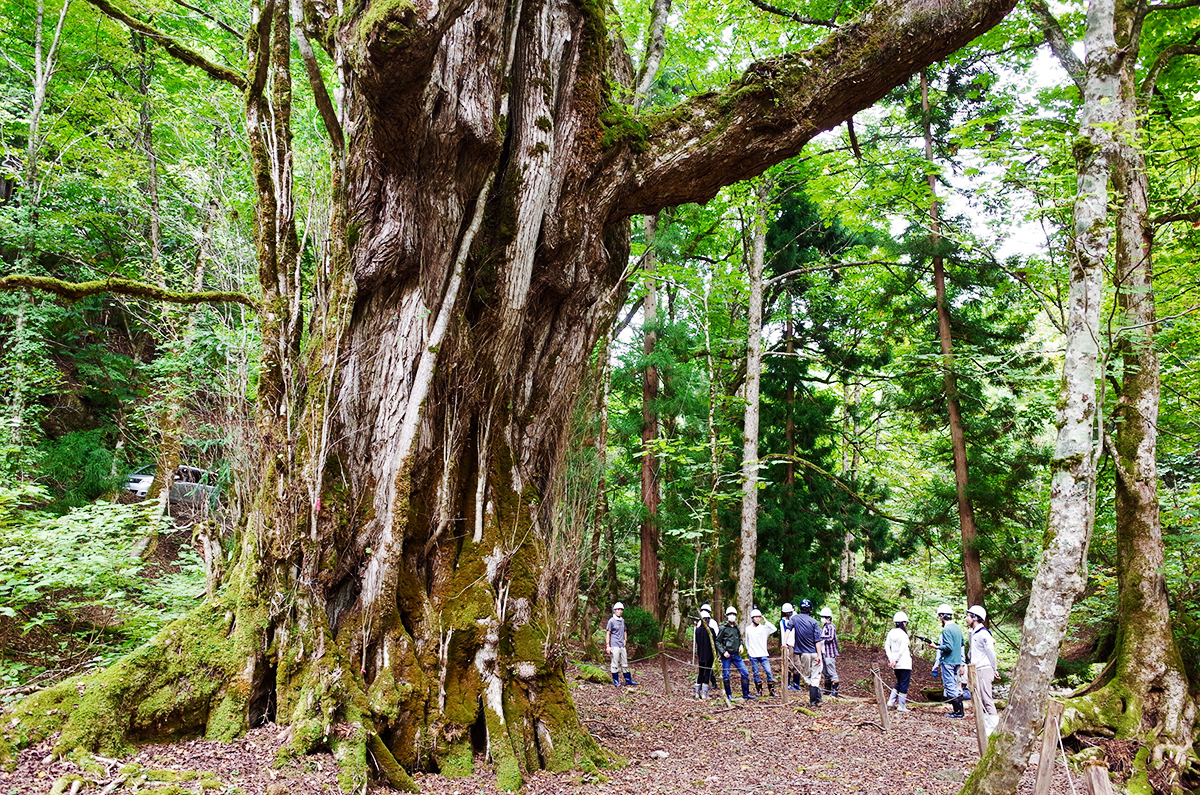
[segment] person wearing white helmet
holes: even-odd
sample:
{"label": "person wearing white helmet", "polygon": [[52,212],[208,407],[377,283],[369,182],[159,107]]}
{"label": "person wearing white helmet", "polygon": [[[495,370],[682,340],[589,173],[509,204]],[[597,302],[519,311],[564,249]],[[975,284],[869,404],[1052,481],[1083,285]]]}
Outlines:
{"label": "person wearing white helmet", "polygon": [[976,680],[975,705],[983,714],[986,735],[990,735],[998,723],[999,719],[992,692],[994,680],[998,674],[998,665],[995,649],[994,638],[985,625],[987,614],[983,606],[975,605],[966,612],[966,622],[969,633],[969,653],[970,663],[976,670]]}
{"label": "person wearing white helmet", "polygon": [[908,712],[906,705],[912,670],[912,660],[907,629],[908,617],[902,610],[894,614],[894,628],[889,631],[885,641],[885,652],[887,656],[889,667],[893,669],[896,682],[889,695],[887,706],[896,705],[897,712]]}
{"label": "person wearing white helmet", "polygon": [[714,662],[715,658],[715,638],[719,627],[711,615],[711,606],[706,603],[701,606],[700,613],[700,619],[694,627],[694,640],[698,670],[696,682],[693,687],[695,697],[703,700],[707,699],[710,688],[715,682]]}
{"label": "person wearing white helmet", "polygon": [[944,700],[952,705],[952,710],[946,717],[959,719],[965,716],[963,705],[963,693],[959,683],[961,675],[965,674],[963,655],[964,640],[962,630],[953,620],[953,608],[947,604],[941,604],[937,610],[937,614],[942,624],[942,631],[938,645],[929,644],[930,648],[937,648],[938,655],[934,670],[939,672],[942,680]]}
{"label": "person wearing white helmet", "polygon": [[626,630],[623,615],[623,605],[620,601],[613,604],[613,615],[609,620],[606,626],[606,652],[611,655],[610,670],[614,686],[621,686],[620,673],[624,672],[624,684],[630,686],[638,685],[633,680],[629,667],[626,646]]}
{"label": "person wearing white helmet", "polygon": [[750,700],[756,698],[749,692],[750,673],[740,655],[742,640],[741,632],[737,625],[737,609],[731,606],[726,609],[726,621],[717,636],[717,651],[722,657],[722,675],[726,699],[732,698],[732,693],[730,675],[731,666],[736,666],[740,675],[743,700]]}
{"label": "person wearing white helmet", "polygon": [[795,632],[790,620],[794,612],[793,605],[789,602],[782,604],[780,625],[781,633],[781,646],[787,653],[783,654],[785,671],[781,672],[785,679],[783,685],[791,690],[801,690],[800,684],[799,661],[792,652],[795,641]]}
{"label": "person wearing white helmet", "polygon": [[824,680],[823,694],[838,698],[839,680],[835,661],[840,654],[836,630],[832,620],[833,616],[831,609],[826,607],[820,611],[821,623],[821,631],[820,635],[822,659],[822,669]]}
{"label": "person wearing white helmet", "polygon": [[759,609],[753,609],[751,613],[751,624],[745,630],[745,644],[757,693],[760,698],[763,694],[762,683],[760,679],[760,673],[764,673],[770,696],[775,697],[773,673],[771,668],[767,644],[769,635],[776,631],[776,627],[764,618]]}

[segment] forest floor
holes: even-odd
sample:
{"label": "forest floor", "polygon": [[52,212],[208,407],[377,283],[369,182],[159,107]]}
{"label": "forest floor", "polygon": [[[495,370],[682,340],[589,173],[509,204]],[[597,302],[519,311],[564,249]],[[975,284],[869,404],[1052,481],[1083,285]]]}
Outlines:
{"label": "forest floor", "polygon": [[[881,670],[888,686],[892,679],[880,650],[845,643],[839,665],[842,699],[829,698],[810,716],[806,692],[790,691],[786,704],[778,696],[727,705],[722,697],[700,702],[692,698],[693,668],[676,653],[667,670],[673,694],[666,697],[659,660],[646,660],[633,665],[638,686],[621,688],[577,680],[573,693],[583,723],[618,762],[595,773],[537,773],[526,780],[527,795],[599,795],[603,793],[676,794],[686,792],[821,795],[952,795],[972,769],[978,754],[970,705],[965,720],[949,719],[946,706],[921,700],[919,689],[938,685],[925,662],[917,661],[913,677],[911,713],[891,713],[891,731],[882,731],[872,687],[872,667]],[[285,741],[280,726],[267,725],[228,745],[202,740],[141,746],[135,755],[122,760],[99,760],[105,770],[82,774],[93,784],[81,791],[148,792],[172,785],[174,793],[202,791],[254,795],[337,792],[336,764],[328,754],[317,754],[275,768],[275,752]],[[45,762],[49,741],[23,752],[13,773],[0,772],[0,793],[18,795],[47,793],[61,777],[83,773],[72,761]],[[481,756],[471,777],[451,778],[430,774],[416,776],[422,792],[432,795],[467,795],[496,792],[494,772]],[[1055,766],[1052,793],[1063,795],[1072,792],[1061,762]],[[1032,794],[1036,763],[1028,769],[1018,793]],[[734,673],[734,692],[741,690]]]}

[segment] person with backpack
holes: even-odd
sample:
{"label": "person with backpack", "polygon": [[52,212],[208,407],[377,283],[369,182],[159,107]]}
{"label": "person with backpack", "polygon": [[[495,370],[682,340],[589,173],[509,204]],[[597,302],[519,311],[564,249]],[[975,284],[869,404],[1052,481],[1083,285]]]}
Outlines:
{"label": "person with backpack", "polygon": [[976,674],[975,708],[980,709],[983,715],[986,734],[990,735],[998,723],[999,719],[992,692],[994,679],[998,676],[998,664],[995,649],[994,637],[985,625],[987,613],[982,606],[977,605],[970,607],[966,614],[966,622],[969,633],[969,664],[974,667]]}
{"label": "person with backpack", "polygon": [[910,711],[906,706],[908,692],[911,680],[912,666],[909,637],[907,630],[908,618],[905,612],[901,611],[894,614],[894,628],[890,630],[885,640],[885,652],[887,656],[889,667],[893,669],[896,682],[891,690],[887,703],[888,708],[895,705],[898,712],[906,712]]}
{"label": "person with backpack", "polygon": [[726,609],[727,622],[722,627],[717,636],[717,650],[722,659],[722,676],[726,698],[732,698],[730,675],[731,666],[736,666],[741,678],[742,699],[749,700],[756,698],[749,692],[750,673],[740,654],[742,643],[742,637],[741,632],[737,625],[737,609],[731,606]]}
{"label": "person with backpack", "polygon": [[836,658],[840,656],[836,629],[832,620],[833,615],[831,609],[827,607],[820,611],[821,620],[820,639],[821,643],[822,667],[824,682],[823,694],[838,698],[839,680],[836,665]]}

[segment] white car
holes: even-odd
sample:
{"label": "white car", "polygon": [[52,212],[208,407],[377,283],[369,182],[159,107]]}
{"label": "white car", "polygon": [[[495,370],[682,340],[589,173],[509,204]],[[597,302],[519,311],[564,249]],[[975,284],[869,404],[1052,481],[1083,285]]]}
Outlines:
{"label": "white car", "polygon": [[[215,473],[195,467],[180,465],[177,469],[168,494],[168,503],[173,505],[214,506],[218,500],[219,488],[215,483],[216,477]],[[128,476],[125,488],[140,497],[145,497],[154,483],[154,468],[145,468]]]}

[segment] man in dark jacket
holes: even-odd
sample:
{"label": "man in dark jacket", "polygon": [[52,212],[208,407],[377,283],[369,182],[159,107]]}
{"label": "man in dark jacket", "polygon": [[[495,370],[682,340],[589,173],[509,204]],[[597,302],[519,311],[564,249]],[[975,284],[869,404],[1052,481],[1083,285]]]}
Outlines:
{"label": "man in dark jacket", "polygon": [[807,682],[810,699],[810,706],[816,706],[822,703],[820,683],[822,666],[820,626],[812,616],[812,602],[804,598],[800,603],[800,612],[792,616],[790,623],[795,632],[794,653],[799,658],[801,677]]}
{"label": "man in dark jacket", "polygon": [[716,638],[718,651],[722,659],[722,675],[726,698],[732,698],[730,675],[731,666],[736,665],[741,678],[742,697],[747,700],[757,698],[751,694],[749,689],[750,673],[740,654],[742,642],[741,632],[737,625],[737,609],[731,606],[726,609],[727,622],[722,627]]}

